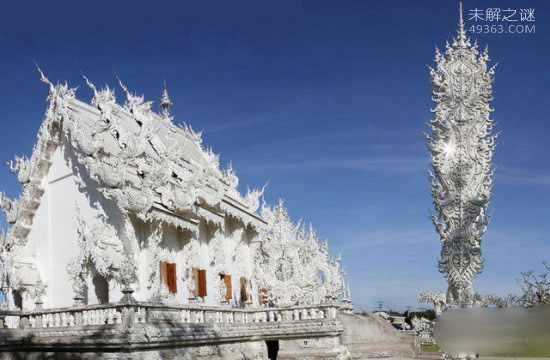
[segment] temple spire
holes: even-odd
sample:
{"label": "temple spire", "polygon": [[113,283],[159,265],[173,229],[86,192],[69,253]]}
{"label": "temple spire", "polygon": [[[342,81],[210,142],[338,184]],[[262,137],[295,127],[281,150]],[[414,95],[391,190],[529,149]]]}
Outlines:
{"label": "temple spire", "polygon": [[169,97],[166,85],[166,81],[164,81],[164,86],[163,93],[161,99],[160,105],[162,113],[161,114],[163,118],[163,119],[167,119],[171,117],[170,112],[170,110],[173,104]]}
{"label": "temple spire", "polygon": [[[429,150],[432,158],[431,181],[433,203],[436,211],[432,218],[436,230],[439,234],[441,246],[439,269],[446,276],[448,284],[447,305],[470,307],[474,305],[474,296],[473,279],[484,268],[481,256],[481,241],[490,219],[487,211],[492,193],[492,162],[496,134],[492,133],[493,121],[490,116],[492,94],[493,72],[487,69],[488,57],[484,55],[478,56],[477,45],[472,46],[466,35],[463,14],[462,3],[459,3],[459,17],[457,35],[454,39],[452,47],[448,46],[444,57],[436,52],[436,68],[429,70],[432,81],[432,98],[434,105],[431,111],[436,115],[430,123],[431,133],[428,138]],[[469,101],[472,97],[480,97],[477,103]]]}
{"label": "temple spire", "polygon": [[457,29],[458,37],[457,35],[456,43],[461,47],[466,47],[468,43],[464,27],[463,12],[463,10],[462,1],[459,1],[459,14],[458,31]]}

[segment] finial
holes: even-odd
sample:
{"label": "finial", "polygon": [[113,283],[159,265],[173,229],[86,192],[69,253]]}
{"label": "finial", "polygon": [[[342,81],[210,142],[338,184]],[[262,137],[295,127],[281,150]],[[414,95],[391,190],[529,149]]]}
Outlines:
{"label": "finial", "polygon": [[94,94],[96,97],[98,92],[96,86],[89,80],[83,72],[81,69],[80,73],[81,71],[82,76],[86,82],[88,86],[89,87],[93,90]]}
{"label": "finial", "polygon": [[164,80],[164,86],[163,93],[161,99],[160,105],[162,112],[162,117],[165,119],[170,118],[170,110],[173,104],[169,97],[166,84],[166,80]]}
{"label": "finial", "polygon": [[459,25],[460,29],[463,29],[464,25],[463,18],[463,10],[462,1],[459,1]]}
{"label": "finial", "polygon": [[120,86],[124,92],[124,93],[128,95],[128,89],[119,77],[115,71],[113,71],[114,74],[116,78],[119,83]]}
{"label": "finial", "polygon": [[457,42],[459,46],[464,47],[467,45],[467,39],[464,28],[463,12],[462,1],[459,1],[459,18],[458,27],[457,34],[458,32]]}
{"label": "finial", "polygon": [[132,102],[133,97],[131,93],[129,92],[128,88],[122,81],[119,77],[117,73],[113,70],[113,72],[115,76],[119,83],[119,84],[126,96],[126,105]]}
{"label": "finial", "polygon": [[49,85],[49,90],[50,94],[54,94],[55,92],[55,87],[51,82],[45,75],[41,69],[36,61],[34,61],[36,67],[40,75],[40,80],[45,83]]}

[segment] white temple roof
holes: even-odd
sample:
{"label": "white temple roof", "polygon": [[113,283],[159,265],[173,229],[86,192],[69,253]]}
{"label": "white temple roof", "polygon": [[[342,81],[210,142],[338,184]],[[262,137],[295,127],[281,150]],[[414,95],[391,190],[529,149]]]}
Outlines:
{"label": "white temple roof", "polygon": [[203,148],[201,134],[195,132],[187,125],[175,126],[168,110],[171,103],[165,90],[161,104],[164,109],[160,115],[151,110],[151,102],[144,101],[143,97],[131,94],[123,83],[119,81],[126,98],[124,105],[117,104],[113,90],[107,88],[99,90],[85,77],[87,84],[95,92],[90,105],[75,98],[75,90],[65,85],[54,85],[42,74],[41,80],[49,85],[49,106],[38,136],[38,140],[29,159],[17,157],[12,169],[24,186],[20,199],[12,200],[0,193],[0,203],[12,226],[8,234],[9,238],[19,243],[23,242],[31,227],[34,214],[43,193],[41,181],[48,172],[53,151],[62,143],[71,144],[78,161],[97,183],[99,191],[116,202],[122,212],[130,212],[145,220],[156,219],[196,232],[200,219],[215,223],[222,223],[225,214],[241,220],[246,226],[256,228],[264,226],[265,221],[256,213],[263,190],[253,190],[242,196],[237,189],[238,180],[231,167],[221,171],[218,156],[208,149]]}

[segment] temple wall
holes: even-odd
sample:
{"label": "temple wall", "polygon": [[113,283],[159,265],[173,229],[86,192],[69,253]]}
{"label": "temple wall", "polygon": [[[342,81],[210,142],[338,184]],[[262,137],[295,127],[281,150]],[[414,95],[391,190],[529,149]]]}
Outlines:
{"label": "temple wall", "polygon": [[[50,225],[49,235],[47,239],[50,249],[47,260],[50,264],[50,273],[48,277],[48,286],[45,307],[56,307],[69,306],[73,304],[71,282],[66,269],[67,264],[78,254],[77,235],[76,203],[81,203],[83,195],[79,193],[72,170],[64,158],[61,147],[53,154],[53,162],[46,180],[48,183],[46,189],[48,196],[49,209],[48,218]],[[85,215],[86,209],[81,209]]]}
{"label": "temple wall", "polygon": [[204,222],[200,222],[199,226],[198,239],[200,244],[198,260],[195,264],[199,267],[207,270],[206,274],[207,278],[207,295],[204,299],[204,303],[210,305],[216,304],[213,298],[213,293],[214,289],[212,287],[213,276],[212,271],[208,271],[210,262],[208,245],[209,239],[209,233],[207,224]]}
{"label": "temple wall", "polygon": [[242,306],[245,305],[241,302],[240,295],[240,278],[244,277],[250,280],[252,276],[252,260],[250,249],[250,237],[252,236],[248,230],[241,231],[243,226],[240,222],[234,219],[227,219],[225,223],[226,226],[225,231],[224,251],[229,254],[234,254],[236,258],[230,257],[226,269],[226,273],[232,276],[233,298],[234,304]]}
{"label": "temple wall", "polygon": [[[77,256],[79,249],[77,241],[77,228],[78,224],[76,214],[77,206],[85,221],[92,223],[96,220],[99,214],[106,214],[109,221],[116,225],[120,224],[121,219],[120,214],[89,182],[93,181],[87,177],[81,166],[76,163],[71,150],[67,150],[66,146],[62,145],[54,153],[52,157],[52,164],[43,184],[45,191],[40,205],[35,214],[32,227],[28,237],[28,249],[36,249],[38,268],[43,280],[48,286],[46,295],[44,299],[44,307],[60,307],[73,305],[72,282],[67,271],[67,266],[73,258]],[[122,296],[117,284],[112,283],[108,294],[112,298],[118,298]],[[89,295],[89,303],[98,303],[93,290]]]}
{"label": "temple wall", "polygon": [[[39,206],[36,210],[32,226],[27,238],[26,250],[36,253],[37,266],[37,270],[41,277],[43,282],[48,285],[53,283],[52,269],[53,263],[50,261],[51,255],[54,250],[50,241],[50,225],[49,216],[50,208],[49,204],[50,200],[50,194],[49,185],[45,179],[42,186],[46,188]],[[34,308],[34,304],[23,304],[23,309],[30,309]],[[50,296],[47,296],[43,299],[46,304],[51,302]]]}
{"label": "temple wall", "polygon": [[[141,301],[147,301],[154,300],[157,295],[155,285],[151,281],[157,282],[160,278],[157,262],[162,261],[176,265],[177,291],[169,300],[181,304],[188,304],[191,296],[186,278],[186,272],[194,267],[206,270],[207,284],[207,296],[198,302],[213,306],[220,304],[220,274],[231,275],[232,299],[227,303],[232,306],[245,306],[240,297],[240,277],[250,279],[252,275],[252,252],[250,248],[250,239],[255,234],[250,230],[244,230],[242,223],[232,219],[227,219],[222,229],[212,224],[208,224],[204,221],[200,222],[197,233],[193,234],[191,232],[179,229],[167,224],[163,224],[162,239],[158,249],[158,258],[155,258],[151,252],[156,250],[148,248],[152,229],[150,223],[144,223],[140,220],[134,221],[136,232],[140,246],[139,263],[139,269],[140,289],[133,294],[135,298]],[[197,253],[188,263],[186,259],[189,257],[190,245],[190,240],[197,241],[198,246]],[[225,259],[221,265],[212,262],[216,252],[225,254]],[[221,240],[212,240],[216,236],[221,236]],[[158,271],[151,276],[152,270]]]}
{"label": "temple wall", "polygon": [[[70,306],[74,303],[72,285],[72,281],[67,271],[67,265],[78,255],[79,249],[77,237],[78,220],[76,215],[77,207],[84,221],[90,224],[96,224],[101,215],[119,231],[123,225],[123,218],[115,203],[98,192],[95,181],[89,178],[87,170],[77,162],[71,147],[63,143],[52,156],[52,164],[47,175],[43,181],[44,193],[28,237],[27,250],[36,250],[38,269],[43,281],[48,286],[43,306],[47,308]],[[255,232],[243,228],[243,224],[235,219],[226,217],[222,229],[218,229],[217,236],[222,236],[221,247],[226,257],[223,266],[212,266],[213,246],[211,242],[216,233],[217,227],[204,221],[200,222],[198,231],[195,235],[167,224],[163,225],[163,239],[160,245],[159,260],[176,264],[177,278],[177,292],[172,300],[181,304],[188,304],[190,296],[185,278],[185,272],[189,266],[184,261],[190,237],[195,236],[199,244],[198,254],[191,267],[206,269],[207,283],[207,295],[202,302],[206,305],[219,305],[220,297],[220,273],[231,275],[232,295],[229,305],[236,306],[245,306],[241,299],[241,277],[251,279],[253,266],[250,242]],[[145,245],[151,233],[151,225],[140,221],[134,222],[138,243],[141,247],[139,257],[139,287],[134,294],[135,298],[142,301],[152,300],[155,293],[154,287],[148,286],[151,271],[150,256]],[[90,277],[87,281],[88,292],[85,297],[85,304],[95,304],[103,302],[107,291],[109,302],[118,301],[122,296],[119,284],[112,278],[106,286],[103,280]],[[255,297],[257,289],[248,294]],[[33,308],[32,301],[26,308]],[[101,290],[107,286],[108,290]]]}
{"label": "temple wall", "polygon": [[189,296],[186,284],[184,281],[184,266],[182,254],[185,246],[189,242],[185,233],[171,226],[164,225],[164,233],[163,244],[166,250],[164,260],[162,257],[161,260],[176,264],[177,280],[177,287],[176,300],[180,303],[186,303]]}

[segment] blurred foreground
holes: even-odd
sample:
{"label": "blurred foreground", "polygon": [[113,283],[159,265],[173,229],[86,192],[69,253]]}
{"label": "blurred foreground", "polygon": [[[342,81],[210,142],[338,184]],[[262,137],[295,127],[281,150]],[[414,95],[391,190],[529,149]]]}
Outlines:
{"label": "blurred foreground", "polygon": [[441,350],[448,354],[475,354],[488,356],[539,357],[550,357],[550,306],[538,306],[530,309],[518,308],[490,308],[454,309],[444,312],[437,320],[434,329],[434,335],[436,342]]}

